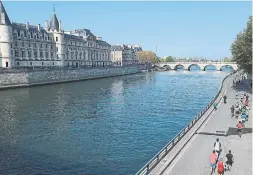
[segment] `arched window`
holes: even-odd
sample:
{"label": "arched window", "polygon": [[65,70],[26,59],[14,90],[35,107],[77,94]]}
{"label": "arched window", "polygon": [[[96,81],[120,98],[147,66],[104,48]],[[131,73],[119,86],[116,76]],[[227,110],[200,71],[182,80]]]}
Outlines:
{"label": "arched window", "polygon": [[28,51],[28,57],[31,58],[31,51]]}
{"label": "arched window", "polygon": [[34,50],[34,57],[37,58],[38,54],[37,56],[37,52],[38,51]]}
{"label": "arched window", "polygon": [[18,50],[15,50],[15,57],[19,57],[19,53]]}
{"label": "arched window", "polygon": [[43,58],[43,53],[44,52],[40,51],[40,58]]}

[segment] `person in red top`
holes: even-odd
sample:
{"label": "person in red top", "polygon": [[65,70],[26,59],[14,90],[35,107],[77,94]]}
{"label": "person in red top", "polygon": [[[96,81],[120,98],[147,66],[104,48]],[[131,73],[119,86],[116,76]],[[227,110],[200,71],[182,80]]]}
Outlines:
{"label": "person in red top", "polygon": [[248,106],[248,100],[245,101],[245,106]]}
{"label": "person in red top", "polygon": [[241,121],[239,121],[239,123],[237,125],[237,133],[238,135],[240,131],[241,134],[242,132],[243,125]]}
{"label": "person in red top", "polygon": [[225,166],[222,160],[222,158],[220,158],[220,159],[217,166],[218,168],[218,175],[224,175]]}
{"label": "person in red top", "polygon": [[211,170],[211,175],[214,171],[215,172],[216,165],[217,159],[217,155],[215,150],[214,149],[210,156],[210,160]]}

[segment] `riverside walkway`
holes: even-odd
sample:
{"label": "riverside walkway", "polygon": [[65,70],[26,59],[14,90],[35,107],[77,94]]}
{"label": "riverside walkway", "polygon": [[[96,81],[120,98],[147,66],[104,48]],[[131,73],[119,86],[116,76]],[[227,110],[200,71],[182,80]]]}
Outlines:
{"label": "riverside walkway", "polygon": [[[210,174],[211,170],[210,166],[209,157],[213,149],[216,138],[219,138],[222,148],[221,156],[226,160],[225,156],[231,149],[235,162],[230,171],[225,172],[225,174],[232,175],[236,175],[240,174],[247,175],[252,175],[252,121],[251,110],[249,116],[249,120],[246,124],[244,132],[240,139],[236,132],[236,126],[239,120],[240,119],[230,118],[230,107],[235,104],[237,100],[235,99],[236,93],[240,94],[245,92],[249,94],[249,106],[252,107],[252,95],[248,85],[238,88],[232,87],[234,75],[230,76],[225,83],[224,92],[227,97],[227,104],[224,104],[222,99],[219,103],[217,111],[207,111],[206,115],[210,114],[209,117],[202,116],[207,119],[202,125],[196,126],[197,129],[192,128],[189,132],[188,137],[187,135],[175,146],[174,150],[171,150],[154,168],[149,174],[152,175],[203,175]],[[189,138],[191,133],[193,136]],[[181,145],[186,143],[184,147]],[[197,122],[201,123],[202,121]]]}

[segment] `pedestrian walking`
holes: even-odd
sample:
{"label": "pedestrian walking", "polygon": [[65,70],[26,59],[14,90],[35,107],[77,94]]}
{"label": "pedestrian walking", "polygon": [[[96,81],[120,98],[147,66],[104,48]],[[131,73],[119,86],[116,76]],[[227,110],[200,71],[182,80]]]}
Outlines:
{"label": "pedestrian walking", "polygon": [[226,165],[225,169],[230,171],[232,166],[234,162],[234,160],[233,156],[231,152],[231,151],[230,149],[226,155],[227,161],[226,160]]}
{"label": "pedestrian walking", "polygon": [[215,151],[214,149],[210,156],[210,162],[211,170],[211,174],[215,172],[217,159],[217,155]]}
{"label": "pedestrian walking", "polygon": [[213,104],[213,105],[215,112],[217,109],[217,105],[215,101]]}
{"label": "pedestrian walking", "polygon": [[246,97],[246,101],[250,100],[249,99],[249,95],[247,93]]}
{"label": "pedestrian walking", "polygon": [[217,166],[218,168],[218,175],[224,175],[225,166],[223,162],[222,158],[220,158]]}
{"label": "pedestrian walking", "polygon": [[217,155],[217,160],[219,158],[221,151],[221,143],[220,143],[218,138],[217,138],[215,143],[214,144],[214,150],[216,151]]}

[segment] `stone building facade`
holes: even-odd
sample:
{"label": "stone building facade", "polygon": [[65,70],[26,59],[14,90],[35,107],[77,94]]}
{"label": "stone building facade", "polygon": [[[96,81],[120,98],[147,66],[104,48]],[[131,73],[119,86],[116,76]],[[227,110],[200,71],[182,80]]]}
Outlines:
{"label": "stone building facade", "polygon": [[35,26],[28,23],[24,24],[11,22],[7,14],[1,0],[0,3],[0,68],[38,67],[103,67],[112,65],[111,58],[111,45],[109,44],[100,37],[96,37],[89,29],[83,29],[66,32],[62,29],[61,21],[58,20],[55,11],[49,23],[47,20],[44,28],[39,25]]}
{"label": "stone building facade", "polygon": [[119,66],[134,65],[138,65],[139,63],[139,59],[136,50],[130,45],[112,45],[111,56],[111,60],[114,66]]}

